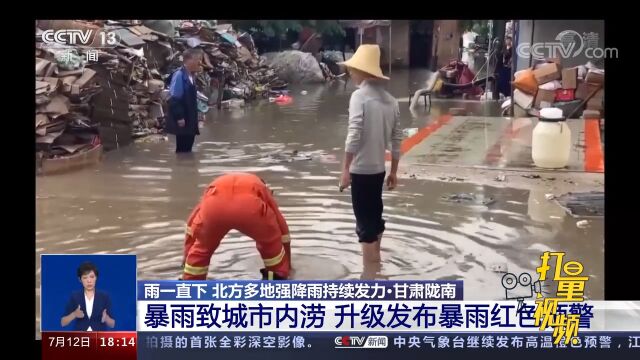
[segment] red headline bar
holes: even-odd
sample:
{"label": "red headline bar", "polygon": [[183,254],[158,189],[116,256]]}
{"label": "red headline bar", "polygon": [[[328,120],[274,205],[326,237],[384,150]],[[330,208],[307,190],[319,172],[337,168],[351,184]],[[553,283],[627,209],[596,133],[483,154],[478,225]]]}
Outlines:
{"label": "red headline bar", "polygon": [[71,331],[69,332],[42,332],[42,360],[88,360],[137,360],[137,332],[83,332]]}

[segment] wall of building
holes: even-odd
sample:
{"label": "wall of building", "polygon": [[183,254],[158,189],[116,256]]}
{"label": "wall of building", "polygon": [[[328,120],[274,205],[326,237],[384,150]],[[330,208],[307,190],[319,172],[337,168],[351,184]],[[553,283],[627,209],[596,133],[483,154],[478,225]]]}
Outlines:
{"label": "wall of building", "polygon": [[[564,30],[573,30],[582,35],[584,33],[596,33],[598,38],[597,43],[598,47],[604,48],[604,20],[534,20],[519,20],[518,37],[518,43],[532,43],[532,31],[533,33],[533,43],[541,43],[556,42],[555,37]],[[561,59],[562,65],[566,67],[581,65],[585,64],[590,60],[585,55],[583,51],[579,56]],[[516,67],[518,71],[529,67],[529,57],[522,57],[518,56]]]}
{"label": "wall of building", "polygon": [[391,37],[391,48],[392,46],[391,54],[392,66],[408,67],[410,59],[410,25],[409,20],[392,20]]}
{"label": "wall of building", "polygon": [[434,23],[434,38],[433,43],[434,51],[431,52],[437,56],[437,68],[440,68],[447,64],[452,60],[457,59],[460,45],[461,33],[458,26],[458,20],[436,20]]}
{"label": "wall of building", "polygon": [[[365,28],[362,37],[362,44],[376,44],[380,46],[381,52],[381,65],[388,64],[388,32],[388,28],[381,26],[372,26],[374,27]],[[360,39],[358,33],[356,36],[357,46],[359,46]]]}
{"label": "wall of building", "polygon": [[[365,29],[362,38],[362,44],[379,44],[382,53],[381,60],[381,66],[387,67],[391,58],[392,65],[396,66],[405,67],[409,65],[409,31],[410,29],[408,20],[393,20],[391,31],[391,56],[389,56],[389,28],[385,26],[373,27]],[[356,43],[359,43],[359,35],[356,35]]]}

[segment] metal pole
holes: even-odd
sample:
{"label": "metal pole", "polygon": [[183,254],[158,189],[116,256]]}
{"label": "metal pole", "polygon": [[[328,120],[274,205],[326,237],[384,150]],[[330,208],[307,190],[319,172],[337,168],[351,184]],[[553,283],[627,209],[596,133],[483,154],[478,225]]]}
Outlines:
{"label": "metal pole", "polygon": [[217,109],[220,110],[222,106],[224,88],[225,86],[225,78],[224,69],[222,69],[222,71],[220,75],[219,74],[218,92],[217,105]]}
{"label": "metal pole", "polygon": [[492,40],[491,42],[492,36],[492,20],[489,20],[488,47],[487,61],[486,62],[487,67],[485,81],[485,101],[488,100],[486,96],[487,95],[488,85],[488,81],[490,72],[491,50]]}
{"label": "metal pole", "polygon": [[[530,44],[531,47],[533,44],[534,38],[535,24],[535,20],[532,20],[531,35],[531,40],[529,44]],[[529,51],[529,67],[532,67],[532,53],[533,52]],[[515,36],[515,31],[514,33],[514,38]]]}
{"label": "metal pole", "polygon": [[389,70],[389,77],[391,73],[392,54],[392,52],[391,45],[392,47],[391,33],[392,35],[391,22],[389,25],[389,52],[388,50],[389,58],[389,66],[388,64]]}
{"label": "metal pole", "polygon": [[[518,26],[519,22],[515,20],[511,20],[512,22],[512,56],[511,54],[512,62],[511,66],[512,68],[510,78],[510,82],[513,82],[517,63],[517,52],[514,51],[514,48],[516,48],[519,42],[518,37],[518,33],[519,31]],[[515,105],[514,96],[514,87],[512,83],[510,87],[511,91],[511,100],[510,117],[513,118],[514,116]]]}

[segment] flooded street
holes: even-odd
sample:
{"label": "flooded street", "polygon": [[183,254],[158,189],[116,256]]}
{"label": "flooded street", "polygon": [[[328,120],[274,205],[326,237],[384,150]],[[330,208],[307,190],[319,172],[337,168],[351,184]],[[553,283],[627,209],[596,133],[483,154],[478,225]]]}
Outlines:
{"label": "flooded street", "polygon": [[[67,174],[37,178],[36,222],[37,290],[40,285],[40,255],[46,253],[98,253],[137,254],[139,279],[178,279],[186,219],[207,185],[217,176],[228,171],[257,172],[272,188],[291,229],[294,279],[358,279],[362,271],[360,248],[354,232],[355,225],[349,192],[340,193],[337,188],[347,124],[347,104],[354,85],[337,82],[332,84],[291,88],[293,104],[281,106],[263,100],[244,108],[210,112],[206,125],[197,139],[193,157],[176,157],[174,142],[141,143],[107,153],[99,166]],[[542,251],[566,251],[568,258],[582,261],[586,274],[591,276],[585,291],[588,298],[599,300],[604,298],[604,225],[601,219],[591,221],[591,227],[578,229],[575,220],[546,200],[544,191],[492,187],[464,182],[439,182],[401,178],[398,190],[384,192],[387,227],[382,244],[383,265],[382,274],[387,279],[463,279],[465,299],[503,299],[504,292],[497,269],[534,274]],[[262,263],[253,241],[234,231],[225,238],[212,260],[209,277],[219,279],[257,279]],[[405,97],[426,74],[406,71],[392,74],[391,93],[398,98]],[[412,118],[407,103],[401,103],[403,128],[421,128],[444,110],[435,103],[430,116]],[[461,192],[493,197],[497,202],[487,206],[444,201],[443,196]],[[289,162],[271,155],[298,150],[298,157]],[[489,112],[496,104],[480,104],[479,112]]]}

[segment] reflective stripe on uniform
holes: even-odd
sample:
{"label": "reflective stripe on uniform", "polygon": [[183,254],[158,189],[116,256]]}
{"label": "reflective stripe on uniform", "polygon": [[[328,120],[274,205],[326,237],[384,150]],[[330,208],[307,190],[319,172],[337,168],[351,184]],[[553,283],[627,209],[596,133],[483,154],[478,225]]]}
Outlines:
{"label": "reflective stripe on uniform", "polygon": [[272,266],[278,265],[283,259],[285,255],[285,251],[284,247],[281,247],[281,250],[279,254],[275,257],[268,259],[263,259],[265,266],[269,267]]}
{"label": "reflective stripe on uniform", "polygon": [[288,235],[283,235],[281,240],[283,244],[284,243],[289,243],[291,242],[290,235],[286,234]]}
{"label": "reflective stripe on uniform", "polygon": [[268,280],[274,280],[274,273],[271,271],[269,271],[268,274]]}
{"label": "reflective stripe on uniform", "polygon": [[184,268],[184,272],[191,275],[204,275],[208,273],[208,266],[204,266],[198,267],[200,266],[194,266],[187,264],[185,264]]}
{"label": "reflective stripe on uniform", "polygon": [[193,232],[191,228],[187,225],[186,230],[186,234],[189,236],[193,236]]}

